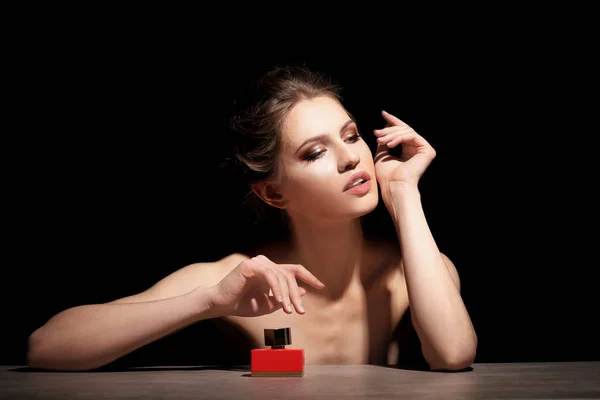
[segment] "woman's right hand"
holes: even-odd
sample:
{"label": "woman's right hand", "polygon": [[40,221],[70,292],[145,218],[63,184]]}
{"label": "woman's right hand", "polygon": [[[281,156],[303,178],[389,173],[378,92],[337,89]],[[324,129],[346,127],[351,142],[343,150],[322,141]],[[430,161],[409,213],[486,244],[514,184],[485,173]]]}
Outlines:
{"label": "woman's right hand", "polygon": [[302,296],[306,295],[306,290],[297,284],[297,278],[318,289],[322,289],[325,285],[304,267],[297,264],[276,264],[262,254],[243,261],[218,283],[212,288],[211,303],[218,310],[220,315],[229,315],[246,317],[269,314],[281,308],[290,315],[294,308],[299,315],[305,313],[302,303]]}

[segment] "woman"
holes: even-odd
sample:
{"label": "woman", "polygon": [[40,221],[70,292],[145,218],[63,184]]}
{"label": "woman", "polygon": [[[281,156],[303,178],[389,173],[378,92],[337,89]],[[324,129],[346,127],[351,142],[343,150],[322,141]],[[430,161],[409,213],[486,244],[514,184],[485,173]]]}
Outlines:
{"label": "woman", "polygon": [[[264,327],[291,327],[295,346],[305,350],[306,363],[356,363],[393,364],[403,357],[394,347],[395,330],[409,317],[420,341],[423,358],[432,370],[462,370],[474,361],[477,338],[461,296],[459,275],[451,260],[439,251],[426,222],[417,183],[436,154],[428,142],[400,119],[384,111],[385,127],[375,130],[378,146],[374,156],[358,131],[357,123],[342,104],[339,89],[324,76],[302,67],[276,68],[263,76],[255,86],[257,96],[233,118],[234,145],[230,164],[248,181],[252,196],[269,210],[279,212],[289,228],[287,235],[252,252],[232,254],[216,262],[191,264],[167,276],[146,291],[108,303],[74,307],[57,314],[29,337],[28,363],[31,367],[72,370],[99,368],[147,344],[202,320],[217,319],[228,321],[254,340],[254,346],[262,346]],[[398,234],[389,241],[367,239],[362,231],[361,218],[377,208],[379,191]],[[391,151],[401,147],[400,157]]]}

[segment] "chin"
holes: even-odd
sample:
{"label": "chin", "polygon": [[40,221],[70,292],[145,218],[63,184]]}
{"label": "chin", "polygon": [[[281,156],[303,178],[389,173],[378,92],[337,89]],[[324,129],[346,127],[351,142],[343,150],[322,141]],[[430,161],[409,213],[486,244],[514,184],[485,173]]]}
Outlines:
{"label": "chin", "polygon": [[364,215],[368,214],[372,212],[377,208],[378,204],[378,197],[374,197],[376,198],[372,201],[371,201],[369,206],[365,208],[365,210],[361,216]]}
{"label": "chin", "polygon": [[331,204],[331,209],[329,204],[317,211],[309,214],[304,214],[307,219],[318,221],[341,221],[354,219],[358,219],[370,213],[375,210],[378,204],[378,198],[371,199],[367,200],[366,195],[360,204],[355,203],[353,204],[344,204],[343,206],[339,204]]}
{"label": "chin", "polygon": [[[298,215],[303,215],[305,219],[320,221],[336,221],[360,218],[372,212],[377,208],[379,201],[378,190],[373,190],[361,197],[350,198],[345,196],[341,198],[332,196],[321,199],[311,199],[311,201],[303,204],[302,210],[306,212],[299,212]],[[294,211],[292,214],[296,214]]]}
{"label": "chin", "polygon": [[370,193],[362,198],[360,202],[355,202],[348,211],[351,217],[358,218],[366,215],[370,213],[376,209],[378,205],[379,199],[376,192],[374,193]]}

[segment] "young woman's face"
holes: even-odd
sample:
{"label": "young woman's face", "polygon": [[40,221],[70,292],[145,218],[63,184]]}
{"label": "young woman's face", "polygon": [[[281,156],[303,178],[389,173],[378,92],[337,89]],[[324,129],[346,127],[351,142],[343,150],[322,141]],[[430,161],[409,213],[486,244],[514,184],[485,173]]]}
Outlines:
{"label": "young woman's face", "polygon": [[[341,104],[332,98],[325,96],[299,102],[293,107],[284,121],[281,160],[280,191],[287,201],[286,208],[291,215],[298,214],[311,218],[335,220],[359,217],[371,211],[378,205],[378,190],[372,152],[359,134],[357,126]],[[351,176],[362,171],[364,180],[357,181]],[[358,183],[368,181],[352,189],[348,189],[354,182]]]}

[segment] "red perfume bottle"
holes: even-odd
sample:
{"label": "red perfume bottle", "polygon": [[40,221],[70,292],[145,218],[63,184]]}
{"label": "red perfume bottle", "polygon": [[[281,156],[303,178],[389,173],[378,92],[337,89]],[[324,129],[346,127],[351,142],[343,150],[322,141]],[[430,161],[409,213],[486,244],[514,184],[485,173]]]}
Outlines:
{"label": "red perfume bottle", "polygon": [[304,349],[289,349],[284,346],[292,344],[290,328],[279,328],[277,329],[265,329],[264,332],[265,345],[271,347],[264,349],[255,349],[251,351],[251,376],[288,376],[301,377],[304,375]]}

